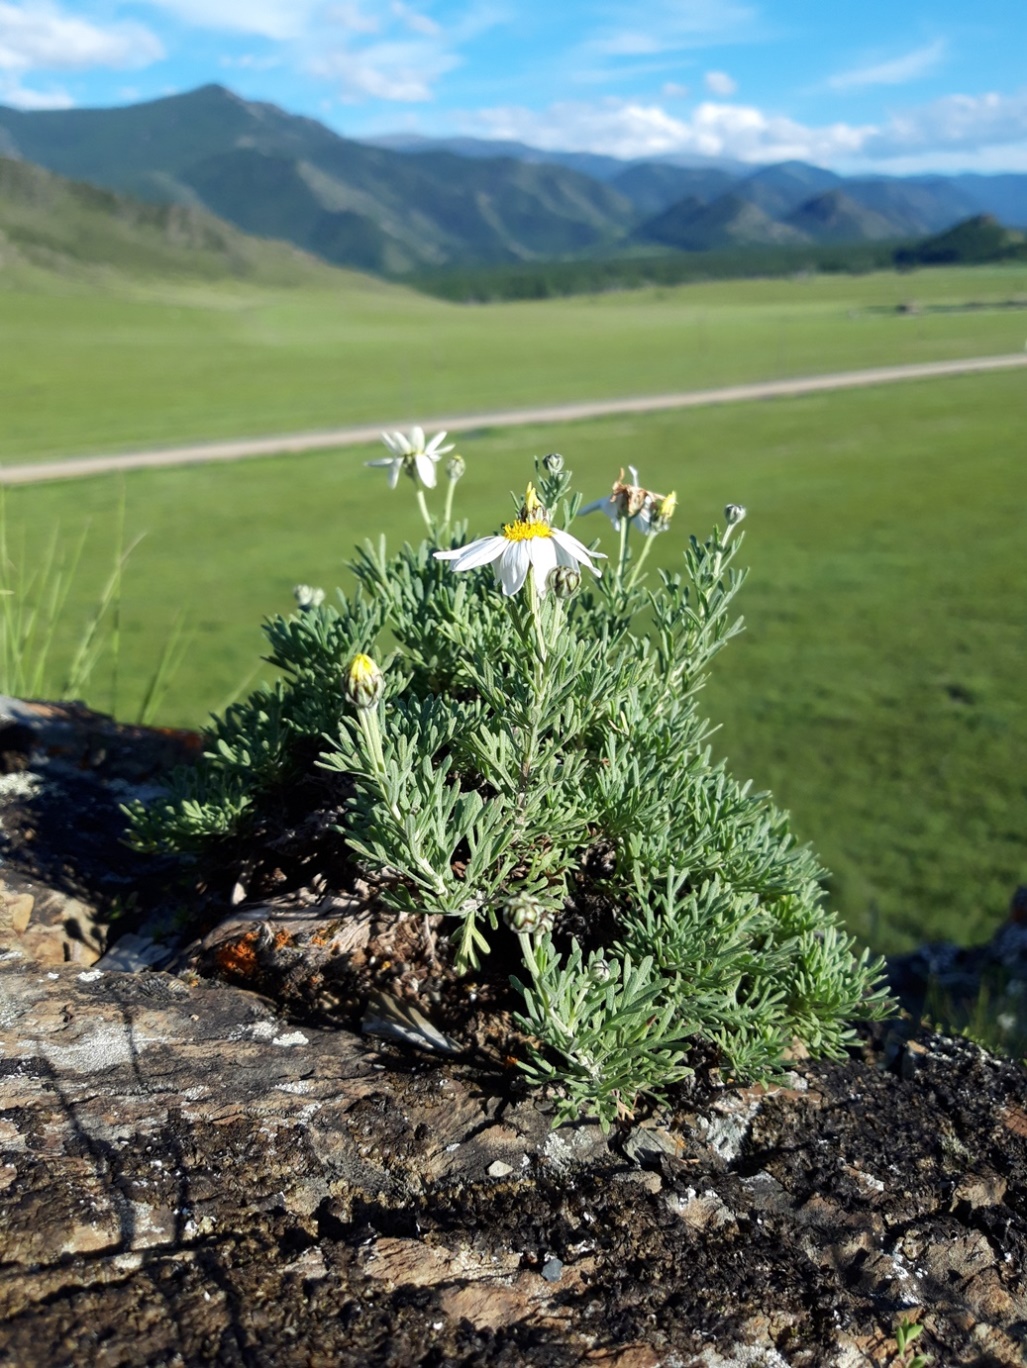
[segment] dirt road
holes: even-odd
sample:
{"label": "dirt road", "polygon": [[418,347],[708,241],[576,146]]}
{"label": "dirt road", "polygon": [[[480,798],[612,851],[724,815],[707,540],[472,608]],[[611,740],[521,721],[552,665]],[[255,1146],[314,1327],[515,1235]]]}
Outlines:
{"label": "dirt road", "polygon": [[474,414],[448,415],[354,426],[333,430],[230,441],[110,455],[102,455],[0,467],[0,484],[24,484],[112,472],[303,452],[375,442],[383,429],[406,428],[417,420],[430,429],[458,433],[471,430],[566,422],[599,417],[786,397],[905,381],[1027,367],[1027,351],[1021,353],[877,368],[731,386],[723,388],[565,404]]}

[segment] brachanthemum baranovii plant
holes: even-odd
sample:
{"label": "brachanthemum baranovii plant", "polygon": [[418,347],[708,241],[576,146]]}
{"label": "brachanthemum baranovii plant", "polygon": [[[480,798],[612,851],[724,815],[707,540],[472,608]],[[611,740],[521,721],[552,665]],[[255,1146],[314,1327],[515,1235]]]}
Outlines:
{"label": "brachanthemum baranovii plant", "polygon": [[[230,874],[233,848],[251,861],[253,833],[273,829],[272,869],[309,870],[310,858],[282,859],[281,811],[297,834],[336,827],[357,878],[374,888],[378,910],[423,917],[425,962],[471,976],[506,982],[520,1031],[521,1068],[555,1103],[555,1118],[595,1114],[605,1127],[631,1115],[640,1096],[661,1097],[689,1072],[700,1040],[704,1059],[715,1049],[727,1077],[771,1077],[797,1041],[817,1054],[840,1057],[850,1036],[849,1019],[884,1011],[873,965],[824,907],[817,860],[789,834],[787,817],[713,759],[697,698],[712,659],[740,628],[730,609],[745,576],[734,567],[745,509],[732,503],[706,540],[666,537],[676,501],[619,478],[601,507],[617,530],[619,546],[608,560],[567,530],[580,506],[561,456],[542,459],[512,523],[463,545],[449,513],[463,462],[449,470],[444,515],[434,519],[427,506],[444,433],[429,442],[416,430],[390,439],[390,484],[411,473],[429,539],[391,554],[369,541],[350,566],[358,585],[334,606],[304,587],[297,612],[264,624],[280,677],[213,722],[202,765],[179,773],[165,798],[133,809],[135,840],[144,847],[195,852],[210,884]],[[304,821],[296,808],[298,794],[326,805]],[[655,544],[666,563],[651,577],[641,571]],[[309,784],[311,752],[320,754],[323,783]],[[452,575],[489,565],[494,576]],[[436,943],[438,919],[453,932]]]}

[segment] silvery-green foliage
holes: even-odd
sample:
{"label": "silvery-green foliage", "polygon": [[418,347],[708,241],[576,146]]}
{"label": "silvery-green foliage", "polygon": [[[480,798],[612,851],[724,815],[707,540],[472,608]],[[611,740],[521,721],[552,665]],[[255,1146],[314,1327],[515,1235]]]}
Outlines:
{"label": "silvery-green foliage", "polygon": [[[514,928],[520,958],[506,967],[524,1002],[519,1024],[537,1044],[523,1064],[529,1079],[556,1094],[558,1116],[593,1113],[605,1126],[689,1073],[689,1052],[699,1036],[717,1046],[734,1077],[771,1077],[796,1039],[818,1054],[838,1057],[851,1037],[850,1019],[881,1014],[885,999],[873,986],[880,966],[860,956],[823,903],[818,863],[791,835],[785,815],[714,761],[697,698],[712,660],[742,627],[731,608],[745,576],[735,565],[744,510],[731,505],[723,532],[687,540],[677,572],[640,573],[654,534],[642,539],[627,526],[603,538],[604,576],[560,575],[549,593],[499,594],[490,568],[457,573],[432,552],[467,543],[464,525],[436,525],[431,539],[389,554],[383,542],[365,544],[351,567],[358,586],[335,607],[307,592],[298,612],[264,624],[279,680],[212,722],[201,768],[179,775],[163,800],[133,812],[137,844],[197,852],[246,829],[267,792],[290,784],[313,744],[323,773],[344,777],[348,798],[341,832],[358,867],[396,912],[440,914],[452,923],[455,963],[466,971],[493,969]],[[539,495],[553,527],[568,530],[582,503],[558,459],[535,463]],[[572,535],[586,538],[596,525],[579,517]]]}
{"label": "silvery-green foliage", "polygon": [[554,1086],[559,1099],[554,1121],[574,1120],[581,1112],[596,1114],[606,1125],[616,1117],[630,1117],[632,1104],[640,1092],[657,1093],[688,1076],[687,1050],[701,1023],[687,1019],[680,1006],[667,992],[650,956],[633,963],[630,955],[612,963],[596,950],[585,961],[578,943],[562,958],[546,934],[525,953],[532,974],[526,983],[515,975],[513,981],[524,997],[525,1007],[522,1023],[546,1047],[525,1063],[525,1073],[534,1084]]}

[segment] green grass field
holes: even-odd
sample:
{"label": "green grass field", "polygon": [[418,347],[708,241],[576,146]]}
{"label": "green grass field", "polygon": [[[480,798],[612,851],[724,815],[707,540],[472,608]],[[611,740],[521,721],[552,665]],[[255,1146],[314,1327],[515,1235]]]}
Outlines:
{"label": "green grass field", "polygon": [[278,288],[232,283],[134,283],[110,273],[101,280],[64,278],[36,271],[0,291],[0,459],[8,462],[206,439],[294,431],[364,421],[393,422],[438,414],[696,388],[850,368],[1022,350],[1027,332],[1027,313],[993,308],[901,314],[899,304],[987,304],[1027,297],[1027,264],[996,267],[696,284],[527,303],[455,305],[367,279],[341,275],[339,286]]}
{"label": "green grass field", "polygon": [[[680,495],[674,530],[655,545],[652,563],[674,564],[676,543],[692,530],[704,536],[728,499],[749,506],[744,560],[753,572],[740,601],[749,629],[716,664],[707,710],[723,726],[717,742],[736,773],[772,790],[833,872],[832,896],[854,930],[880,948],[900,948],[928,935],[983,939],[1001,918],[1014,885],[1027,879],[1027,713],[1023,708],[1027,645],[1027,562],[1022,543],[1022,511],[1027,495],[1022,433],[1027,429],[1027,382],[1016,372],[692,411],[472,435],[460,444],[469,464],[459,504],[475,535],[495,528],[509,510],[508,489],[524,485],[534,454],[561,449],[589,499],[603,494],[623,464],[636,463],[647,485]],[[120,489],[124,489],[128,533],[146,533],[129,566],[123,606],[118,713],[130,718],[177,610],[184,609],[193,642],[162,713],[168,723],[197,724],[254,670],[262,647],[262,615],[291,609],[293,583],[337,584],[353,542],[382,528],[392,540],[420,535],[409,484],[389,493],[382,472],[363,469],[369,448],[14,488],[7,493],[9,525],[35,550],[56,523],[68,538],[89,521],[91,538],[75,598],[83,613],[109,568]],[[612,548],[609,524],[597,514],[581,526]],[[92,702],[109,706],[108,682],[98,677]]]}

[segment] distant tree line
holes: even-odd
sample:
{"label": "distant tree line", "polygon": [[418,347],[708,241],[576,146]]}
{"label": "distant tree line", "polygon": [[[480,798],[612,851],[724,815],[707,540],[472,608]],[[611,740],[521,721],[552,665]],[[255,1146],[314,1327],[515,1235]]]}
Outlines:
{"label": "distant tree line", "polygon": [[746,246],[703,252],[670,252],[441,268],[403,276],[404,282],[434,296],[465,303],[538,299],[650,287],[666,287],[708,280],[780,277],[808,273],[860,273],[934,265],[974,264],[1004,260],[1027,260],[1027,242],[1023,234],[1005,228],[989,216],[979,216],[936,236],[916,241],[867,242],[844,245]]}

